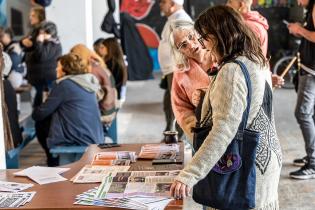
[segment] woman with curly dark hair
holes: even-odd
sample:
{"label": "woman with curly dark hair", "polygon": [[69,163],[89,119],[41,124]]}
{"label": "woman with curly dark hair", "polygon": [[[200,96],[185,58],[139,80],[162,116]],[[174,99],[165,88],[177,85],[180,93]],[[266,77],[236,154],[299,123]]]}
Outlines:
{"label": "woman with curly dark hair", "polygon": [[[282,160],[280,145],[277,137],[273,118],[271,80],[266,59],[262,52],[259,41],[250,29],[246,27],[241,16],[234,10],[226,6],[218,6],[207,9],[199,16],[195,23],[195,28],[200,35],[199,41],[210,53],[211,59],[219,64],[218,72],[213,76],[211,84],[207,91],[202,103],[199,120],[196,125],[194,142],[194,146],[197,151],[191,160],[176,178],[171,188],[172,195],[178,199],[187,196],[190,189],[194,187],[193,196],[194,200],[213,209],[227,209],[231,210],[242,209],[272,210],[279,209],[278,200],[278,185]],[[248,186],[244,177],[239,177],[239,182],[228,183],[217,183],[213,184],[210,179],[214,176],[223,177],[222,173],[226,170],[230,177],[243,171],[249,167],[253,169],[249,176],[251,186],[247,189],[236,188],[245,194],[238,195],[238,191],[231,191],[214,201],[207,191],[213,192],[213,189],[220,189],[215,193],[221,195],[229,185],[238,186]],[[243,139],[245,134],[241,127],[261,135],[256,145],[252,150],[252,159],[243,158],[232,153],[226,153],[235,139]],[[208,128],[202,140],[198,137],[198,129]],[[238,204],[242,201],[234,199],[238,196],[244,199],[244,206]],[[244,140],[243,146],[247,151],[250,145]]]}

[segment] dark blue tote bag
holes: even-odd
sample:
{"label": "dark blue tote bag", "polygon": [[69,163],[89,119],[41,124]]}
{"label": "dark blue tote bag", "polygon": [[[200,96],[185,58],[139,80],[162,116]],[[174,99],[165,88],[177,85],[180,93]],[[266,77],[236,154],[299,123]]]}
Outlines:
{"label": "dark blue tote bag", "polygon": [[[252,89],[250,77],[245,65],[241,61],[235,60],[234,62],[240,65],[243,73],[245,77],[248,90],[247,101],[247,107],[243,114],[242,120],[240,124],[236,135],[228,147],[224,154],[205,178],[199,181],[193,188],[193,198],[197,203],[214,208],[222,210],[243,210],[255,208],[255,197],[256,175],[255,164],[256,150],[260,136],[260,133],[246,129],[247,122],[249,113],[252,93]],[[197,127],[193,129],[194,133],[194,149],[197,151],[200,147],[211,130],[212,126],[200,127],[197,122]],[[200,115],[196,118],[200,121]]]}

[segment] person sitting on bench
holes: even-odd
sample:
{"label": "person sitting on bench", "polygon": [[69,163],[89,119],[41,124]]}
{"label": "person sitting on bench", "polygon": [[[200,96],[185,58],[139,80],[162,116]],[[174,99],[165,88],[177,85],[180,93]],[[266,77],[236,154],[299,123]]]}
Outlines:
{"label": "person sitting on bench", "polygon": [[99,83],[96,77],[88,72],[88,66],[84,63],[79,55],[72,53],[62,56],[59,60],[59,67],[56,71],[61,72],[63,76],[58,79],[47,99],[44,103],[34,110],[32,116],[36,123],[37,128],[36,129],[39,142],[46,152],[48,166],[54,166],[58,165],[58,159],[52,157],[48,150],[56,146],[78,145],[82,146],[86,145],[104,143],[104,137],[102,125],[100,119],[100,110],[99,112],[97,97],[102,99],[103,95]]}

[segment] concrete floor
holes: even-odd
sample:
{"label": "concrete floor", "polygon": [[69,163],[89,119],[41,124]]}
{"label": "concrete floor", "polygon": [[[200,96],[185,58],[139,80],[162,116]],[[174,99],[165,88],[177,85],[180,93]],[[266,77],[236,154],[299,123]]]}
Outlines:
{"label": "concrete floor", "polygon": [[[283,154],[283,166],[280,181],[279,190],[280,210],[315,210],[315,179],[311,180],[301,181],[293,180],[288,177],[289,172],[298,169],[292,165],[292,159],[305,156],[304,147],[304,143],[298,126],[294,117],[294,109],[296,98],[296,93],[292,90],[281,89],[274,92],[274,103],[277,131],[281,142]],[[157,79],[153,80],[137,82],[128,82],[127,98],[125,103],[118,115],[118,129],[119,143],[154,143],[160,142],[165,125],[162,107],[163,90],[159,89],[159,76],[155,75]],[[34,141],[23,150],[21,157],[21,167],[27,167],[33,165],[45,165],[45,159],[42,151],[37,142]],[[185,209],[201,209],[201,207],[189,199],[185,204]]]}

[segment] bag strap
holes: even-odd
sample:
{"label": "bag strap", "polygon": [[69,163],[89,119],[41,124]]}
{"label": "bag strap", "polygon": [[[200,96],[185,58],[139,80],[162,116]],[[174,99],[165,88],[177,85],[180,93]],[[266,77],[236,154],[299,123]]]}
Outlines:
{"label": "bag strap", "polygon": [[248,91],[247,98],[247,106],[244,112],[242,117],[242,121],[239,126],[238,130],[237,137],[242,138],[244,129],[246,128],[247,123],[250,110],[251,99],[252,93],[252,86],[250,76],[246,66],[245,65],[242,61],[238,60],[231,61],[239,65],[240,66],[245,78],[246,83]]}

